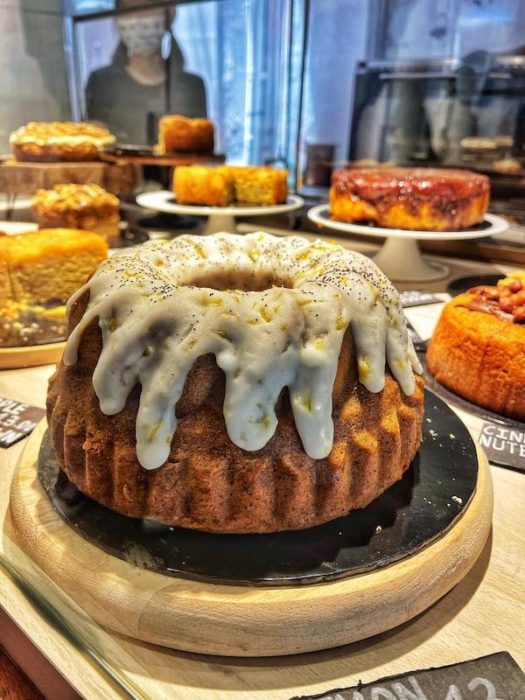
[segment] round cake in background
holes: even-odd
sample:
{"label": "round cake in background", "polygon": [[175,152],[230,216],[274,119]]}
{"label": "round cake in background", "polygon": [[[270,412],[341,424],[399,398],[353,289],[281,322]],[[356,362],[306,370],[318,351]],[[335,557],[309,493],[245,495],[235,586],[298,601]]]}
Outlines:
{"label": "round cake in background", "polygon": [[482,222],[487,211],[490,193],[489,179],[483,175],[464,170],[390,167],[338,170],[333,173],[329,197],[331,218],[342,222],[371,222],[381,227],[411,230],[436,231],[448,231],[463,230]]}
{"label": "round cake in background", "polygon": [[51,190],[39,189],[32,201],[32,209],[38,224],[40,228],[58,228],[62,227],[86,230],[102,235],[107,239],[118,237],[120,233],[120,202],[117,196],[108,192],[98,184],[79,184],[69,183],[55,185]]}
{"label": "round cake in background", "polygon": [[64,357],[49,385],[48,418],[52,441],[61,469],[82,492],[117,512],[179,526],[218,533],[272,532],[313,527],[365,506],[401,477],[417,453],[422,435],[423,391],[419,364],[407,332],[397,291],[369,259],[324,241],[310,242],[295,236],[280,238],[261,233],[245,235],[182,236],[170,242],[152,242],[114,254],[70,301],[68,340]]}
{"label": "round cake in background", "polygon": [[107,129],[93,124],[82,122],[30,122],[12,133],[10,137],[10,143],[13,154],[17,161],[38,162],[53,162],[68,161],[77,162],[98,160],[100,152],[105,148],[115,143],[116,139]]}
{"label": "round cake in background", "polygon": [[430,342],[427,354],[428,369],[440,383],[455,393],[478,405],[500,414],[525,421],[525,271],[518,271],[499,281],[496,286],[478,286],[456,297],[445,306]]}

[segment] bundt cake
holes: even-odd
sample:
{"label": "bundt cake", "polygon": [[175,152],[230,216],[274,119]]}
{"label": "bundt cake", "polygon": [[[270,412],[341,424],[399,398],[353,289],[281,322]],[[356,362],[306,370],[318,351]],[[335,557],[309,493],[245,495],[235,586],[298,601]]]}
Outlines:
{"label": "bundt cake", "polygon": [[105,262],[69,303],[69,336],[63,360],[50,381],[47,409],[51,438],[61,469],[82,492],[110,508],[130,516],[149,518],[163,523],[214,532],[270,532],[311,527],[363,507],[398,480],[414,458],[421,440],[423,395],[419,364],[409,339],[396,290],[369,259],[332,244],[295,237],[280,238],[261,233],[242,236],[224,233],[206,237],[182,236],[170,242],[159,241],[120,251]]}
{"label": "bundt cake", "polygon": [[381,227],[413,230],[436,231],[463,230],[483,221],[489,203],[489,180],[486,176],[468,171],[424,168],[417,169],[394,167],[337,170],[333,173],[330,191],[330,215],[332,219],[350,223],[360,221],[372,222]]}
{"label": "bundt cake", "polygon": [[427,361],[429,371],[442,384],[450,390],[476,404],[498,413],[525,421],[525,271],[519,271],[499,281],[497,286],[478,286],[456,297],[445,305],[428,348]]}

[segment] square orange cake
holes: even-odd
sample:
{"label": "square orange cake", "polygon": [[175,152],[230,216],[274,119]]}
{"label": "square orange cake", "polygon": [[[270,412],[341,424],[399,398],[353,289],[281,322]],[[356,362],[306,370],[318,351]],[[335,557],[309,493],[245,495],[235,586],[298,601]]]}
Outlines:
{"label": "square orange cake", "polygon": [[210,206],[227,206],[233,204],[240,204],[256,206],[266,206],[278,204],[286,201],[287,193],[287,171],[283,169],[277,169],[267,166],[216,166],[178,166],[174,171],[173,187],[177,201],[182,204],[188,204]]}
{"label": "square orange cake", "polygon": [[228,206],[234,202],[234,192],[233,173],[225,166],[216,167],[198,166],[180,166],[175,168],[173,182],[173,186],[177,201],[182,204],[213,206]]}
{"label": "square orange cake", "polygon": [[101,236],[90,232],[65,229],[47,229],[23,234],[0,238],[0,307],[4,307],[10,302],[33,304],[45,303],[51,300],[65,302],[86,280],[107,256],[108,252],[107,244]]}
{"label": "square orange cake", "polygon": [[158,152],[164,154],[174,152],[213,153],[214,147],[214,124],[210,120],[201,118],[189,118],[179,115],[165,115],[159,121],[159,135]]}
{"label": "square orange cake", "polygon": [[254,166],[227,166],[233,174],[235,199],[238,204],[269,206],[285,202],[287,197],[287,170],[274,168],[269,166],[258,167]]}

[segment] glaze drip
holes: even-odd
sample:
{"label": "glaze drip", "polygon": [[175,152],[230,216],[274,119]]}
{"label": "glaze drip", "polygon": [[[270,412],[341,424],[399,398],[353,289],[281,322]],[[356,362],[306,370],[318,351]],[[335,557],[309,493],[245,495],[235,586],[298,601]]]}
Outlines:
{"label": "glaze drip", "polygon": [[[385,362],[407,396],[415,389],[413,370],[422,371],[407,333],[398,295],[391,283],[368,258],[320,240],[313,243],[299,237],[278,238],[261,232],[244,236],[224,233],[206,237],[182,236],[170,242],[150,242],[133,249],[120,251],[102,264],[85,286],[70,301],[70,305],[88,288],[91,300],[83,317],[69,337],[63,359],[66,365],[75,364],[81,335],[92,320],[97,319],[102,332],[103,348],[92,379],[102,413],[113,416],[123,410],[129,394],[138,382],[142,387],[136,425],[137,457],[144,469],[158,469],[168,458],[176,424],[175,409],[191,367],[199,356],[213,353],[226,378],[224,417],[231,442],[248,451],[262,449],[276,430],[275,404],[283,388],[288,387],[296,426],[306,453],[315,460],[328,456],[333,444],[332,393],[344,331],[350,323],[356,346],[360,382],[372,392],[381,392],[385,381]],[[194,280],[233,279],[253,279],[255,289],[261,279],[272,280],[277,285],[263,291],[223,290],[192,286]]]}

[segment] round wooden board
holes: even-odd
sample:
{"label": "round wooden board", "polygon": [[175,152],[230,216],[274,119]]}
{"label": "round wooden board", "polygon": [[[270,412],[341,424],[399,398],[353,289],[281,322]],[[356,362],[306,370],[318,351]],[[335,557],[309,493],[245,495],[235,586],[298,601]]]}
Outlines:
{"label": "round wooden board", "polygon": [[36,466],[39,448],[46,426],[43,420],[28,440],[13,479],[10,504],[11,515],[18,544],[57,584],[103,627],[136,639],[186,651],[231,656],[264,656],[293,654],[335,647],[366,638],[400,625],[423,611],[444,595],[464,577],[479,556],[490,532],[493,496],[488,462],[482,451],[478,450],[479,474],[477,487],[472,501],[456,525],[441,538],[416,554],[386,568],[331,583],[289,588],[255,588],[208,584],[169,577],[143,569],[105,553],[76,534],[54,511],[38,480]]}
{"label": "round wooden board", "polygon": [[0,369],[6,369],[25,368],[57,363],[62,356],[65,345],[65,341],[46,344],[23,347],[0,348]]}

